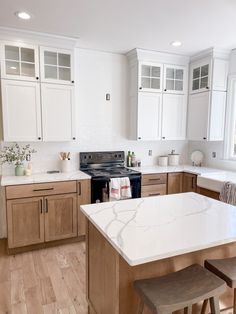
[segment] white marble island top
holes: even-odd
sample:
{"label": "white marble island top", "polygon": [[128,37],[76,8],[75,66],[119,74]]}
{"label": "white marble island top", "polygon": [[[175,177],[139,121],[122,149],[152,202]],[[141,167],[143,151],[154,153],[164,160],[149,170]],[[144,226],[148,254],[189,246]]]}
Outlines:
{"label": "white marble island top", "polygon": [[39,173],[33,174],[30,176],[2,176],[1,179],[1,186],[18,185],[23,184],[44,183],[49,182],[64,181],[79,180],[90,179],[91,177],[83,172],[81,171],[73,171],[75,172],[63,173],[56,173],[52,174],[44,173]]}
{"label": "white marble island top", "polygon": [[212,247],[236,241],[236,207],[217,201],[195,193],[182,193],[169,195],[104,203],[81,206],[82,211],[87,217],[127,262],[132,266],[138,265]]}

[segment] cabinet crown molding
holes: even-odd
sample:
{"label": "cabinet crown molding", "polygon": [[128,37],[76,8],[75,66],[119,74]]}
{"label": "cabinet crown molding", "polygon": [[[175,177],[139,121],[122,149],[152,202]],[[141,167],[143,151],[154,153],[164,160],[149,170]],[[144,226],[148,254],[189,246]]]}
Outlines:
{"label": "cabinet crown molding", "polygon": [[198,61],[199,60],[208,57],[213,58],[217,58],[221,59],[228,60],[230,56],[232,50],[228,49],[224,49],[212,47],[198,53],[191,56],[190,58],[190,62]]}

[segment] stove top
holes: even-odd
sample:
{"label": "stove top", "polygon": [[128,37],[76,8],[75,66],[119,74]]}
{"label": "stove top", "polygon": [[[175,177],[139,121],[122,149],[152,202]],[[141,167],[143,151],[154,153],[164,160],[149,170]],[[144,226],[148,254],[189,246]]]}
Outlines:
{"label": "stove top", "polygon": [[106,167],[102,168],[93,168],[85,169],[81,170],[83,171],[87,174],[93,177],[105,177],[109,178],[114,177],[121,177],[133,175],[137,175],[141,174],[137,171],[124,167]]}

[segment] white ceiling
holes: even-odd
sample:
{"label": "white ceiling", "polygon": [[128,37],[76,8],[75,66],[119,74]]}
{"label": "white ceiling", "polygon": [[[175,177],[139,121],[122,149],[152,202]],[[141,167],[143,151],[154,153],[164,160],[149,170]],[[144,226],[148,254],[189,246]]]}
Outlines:
{"label": "white ceiling", "polygon": [[[13,27],[27,30],[43,32],[80,38],[79,45],[83,47],[115,52],[126,52],[136,47],[153,50],[174,52],[185,54],[192,54],[213,46],[220,48],[236,48],[236,0],[230,0],[37,0],[0,0],[0,26]],[[35,16],[31,21],[18,20],[13,13],[20,10],[26,10]],[[178,48],[171,47],[169,43],[174,40],[179,40],[183,42],[183,46]]]}

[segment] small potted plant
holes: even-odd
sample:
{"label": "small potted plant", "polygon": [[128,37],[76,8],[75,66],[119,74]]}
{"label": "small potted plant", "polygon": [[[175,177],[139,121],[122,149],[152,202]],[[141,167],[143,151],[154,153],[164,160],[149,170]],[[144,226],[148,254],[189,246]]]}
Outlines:
{"label": "small potted plant", "polygon": [[0,156],[1,164],[7,163],[16,165],[15,166],[15,175],[18,176],[23,176],[25,173],[24,161],[29,159],[32,153],[36,153],[36,150],[30,148],[30,144],[28,144],[22,147],[17,143],[15,143],[11,146],[5,146],[1,152],[0,151]]}

